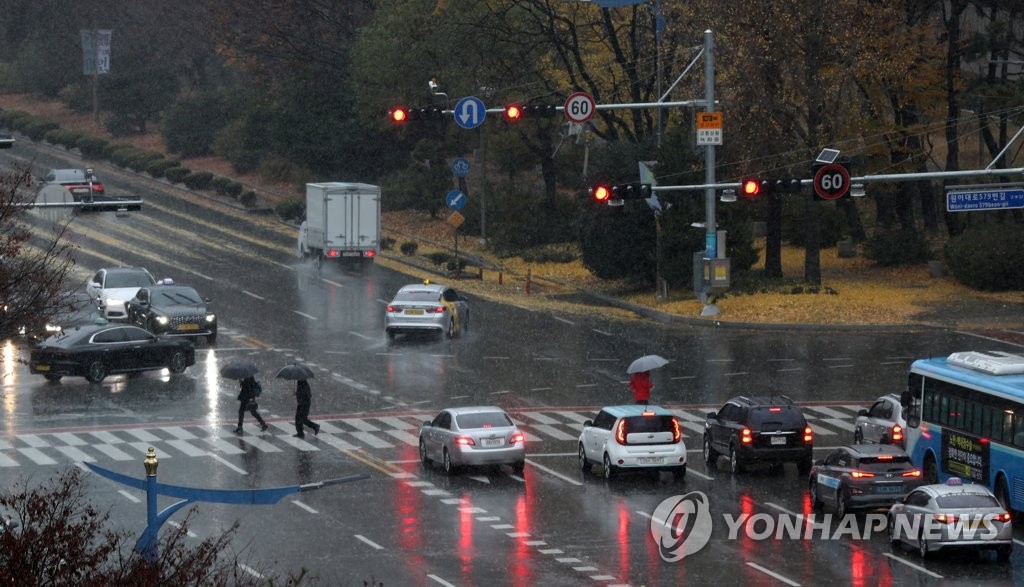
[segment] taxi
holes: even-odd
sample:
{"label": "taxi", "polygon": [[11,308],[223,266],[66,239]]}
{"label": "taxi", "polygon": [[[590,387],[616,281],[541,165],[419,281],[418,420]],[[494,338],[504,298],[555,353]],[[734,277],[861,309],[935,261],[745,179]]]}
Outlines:
{"label": "taxi", "polygon": [[915,468],[906,452],[895,445],[856,445],[839,447],[822,460],[817,461],[809,473],[808,485],[812,507],[818,511],[826,503],[832,506],[839,517],[855,509],[887,508],[900,501],[911,491],[926,483],[920,470]]}
{"label": "taxi", "polygon": [[392,339],[400,333],[414,333],[418,332],[435,333],[452,338],[468,331],[469,307],[467,298],[450,286],[435,284],[426,279],[423,283],[403,286],[386,307],[385,330],[388,337]]}

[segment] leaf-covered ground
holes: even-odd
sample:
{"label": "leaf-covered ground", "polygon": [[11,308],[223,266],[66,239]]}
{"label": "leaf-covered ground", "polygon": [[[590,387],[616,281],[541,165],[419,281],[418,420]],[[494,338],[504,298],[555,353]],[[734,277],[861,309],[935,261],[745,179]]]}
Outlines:
{"label": "leaf-covered ground", "polygon": [[[733,322],[818,324],[907,324],[936,322],[957,323],[955,310],[972,304],[1000,307],[1020,304],[1024,299],[1024,292],[987,293],[970,290],[949,276],[932,277],[927,265],[890,268],[879,267],[864,257],[841,259],[834,248],[821,251],[822,283],[817,293],[807,293],[808,288],[799,284],[803,275],[803,248],[785,247],[783,251],[783,272],[789,279],[786,285],[752,293],[725,292],[714,301],[721,311],[715,320]],[[568,310],[630,315],[628,310],[614,309],[572,295],[574,288],[557,285],[565,284],[608,294],[639,305],[682,316],[699,317],[703,306],[690,291],[671,291],[668,300],[656,300],[654,291],[634,291],[617,282],[606,282],[596,279],[579,263],[527,263],[518,257],[498,259],[487,253],[474,238],[459,238],[459,252],[482,256],[502,267],[500,285],[498,271],[484,270],[482,280],[462,280],[460,286],[466,291],[523,304],[557,307]],[[446,222],[421,213],[392,212],[385,214],[384,225],[390,236],[396,240],[395,254],[401,243],[416,239],[420,246],[416,257],[453,245],[453,230]],[[1021,325],[1024,317],[1011,315],[1003,322]],[[526,275],[531,274],[530,294],[526,294]]]}

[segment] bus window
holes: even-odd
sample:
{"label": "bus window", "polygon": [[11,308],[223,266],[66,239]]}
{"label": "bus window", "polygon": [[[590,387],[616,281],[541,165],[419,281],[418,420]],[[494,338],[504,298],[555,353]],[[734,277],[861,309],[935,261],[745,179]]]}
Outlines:
{"label": "bus window", "polygon": [[1002,440],[1009,443],[1012,439],[1012,427],[1014,418],[1012,412],[1003,412],[1003,419]]}
{"label": "bus window", "polygon": [[1024,417],[1020,418],[1016,418],[1014,415],[1015,433],[1013,439],[1013,445],[1020,447],[1024,447]]}

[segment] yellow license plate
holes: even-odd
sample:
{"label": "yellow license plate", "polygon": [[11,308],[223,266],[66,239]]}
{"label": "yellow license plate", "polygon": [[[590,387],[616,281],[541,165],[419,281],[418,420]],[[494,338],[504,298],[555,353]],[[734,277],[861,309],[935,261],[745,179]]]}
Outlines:
{"label": "yellow license plate", "polygon": [[196,330],[200,329],[198,324],[190,323],[186,323],[188,324],[183,324],[179,326],[179,330]]}
{"label": "yellow license plate", "polygon": [[408,309],[403,312],[407,315],[423,315],[424,313],[425,312],[421,309]]}
{"label": "yellow license plate", "polygon": [[35,367],[37,371],[45,372],[50,370],[50,365],[38,364]]}

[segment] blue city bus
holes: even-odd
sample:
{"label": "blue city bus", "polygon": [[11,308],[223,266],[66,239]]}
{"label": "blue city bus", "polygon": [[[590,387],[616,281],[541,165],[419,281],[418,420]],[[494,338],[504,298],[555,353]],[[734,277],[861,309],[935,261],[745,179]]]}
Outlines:
{"label": "blue city bus", "polygon": [[1024,511],[1024,356],[995,351],[956,352],[947,357],[916,360],[911,365],[907,389],[901,397],[907,425],[906,446],[915,465],[919,467],[928,483],[938,483],[954,476],[988,486],[1007,510]]}

